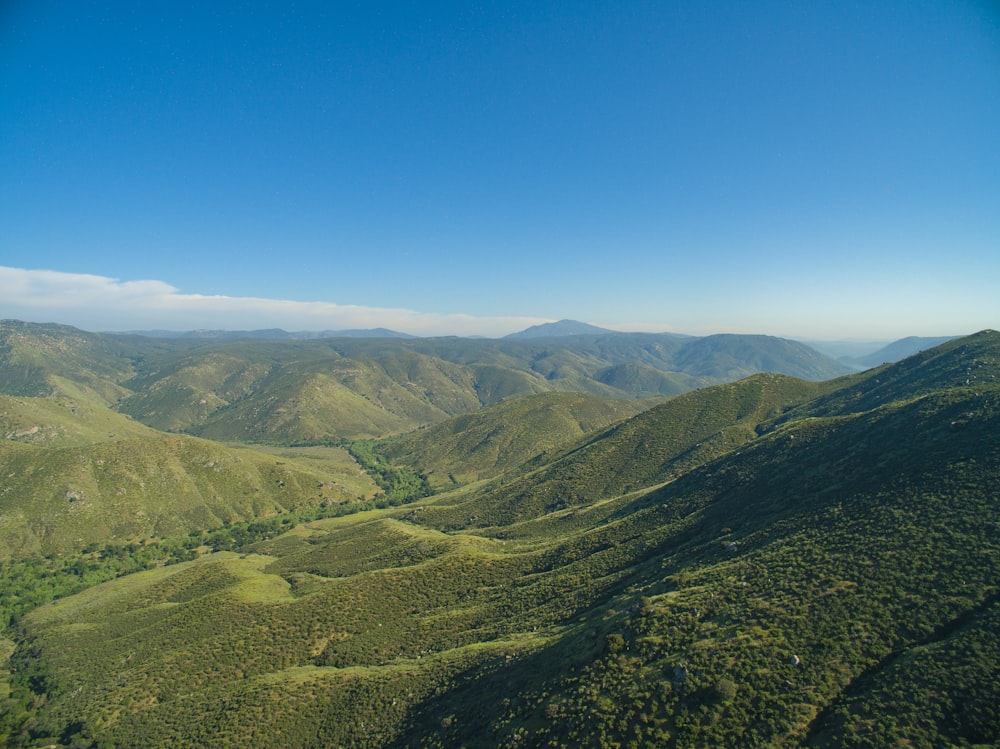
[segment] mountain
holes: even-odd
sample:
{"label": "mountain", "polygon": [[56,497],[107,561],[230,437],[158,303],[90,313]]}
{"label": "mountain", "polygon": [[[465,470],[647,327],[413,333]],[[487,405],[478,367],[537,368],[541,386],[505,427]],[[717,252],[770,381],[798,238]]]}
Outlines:
{"label": "mountain", "polygon": [[65,397],[35,398],[0,396],[0,449],[0,559],[75,553],[93,545],[140,543],[149,538],[165,538],[327,503],[339,504],[373,497],[378,489],[343,450],[328,448],[319,461],[308,451],[266,452],[179,435],[167,435],[138,423],[91,400]]}
{"label": "mountain", "polygon": [[581,335],[595,335],[614,334],[614,331],[574,320],[561,320],[557,322],[540,324],[518,332],[507,335],[505,338],[514,340]]}
{"label": "mountain", "polygon": [[232,340],[307,340],[343,337],[366,338],[414,338],[414,336],[384,328],[360,329],[291,332],[280,329],[266,329],[247,331],[217,330],[169,331],[160,330],[132,331],[131,335],[160,338]]}
{"label": "mountain", "polygon": [[992,348],[997,337],[996,331],[988,330],[970,336],[951,340],[934,348],[925,350],[894,364],[890,364],[841,379],[838,388],[812,401],[803,404],[790,411],[789,418],[806,418],[869,411],[893,402],[944,391],[965,388],[992,387],[1000,377],[997,360],[992,356]]}
{"label": "mountain", "polygon": [[635,400],[615,400],[580,393],[543,393],[510,399],[496,405],[385,441],[377,448],[391,463],[405,465],[424,473],[433,487],[446,487],[492,477],[575,441],[583,436],[643,411],[650,404]]}
{"label": "mountain", "polygon": [[[996,488],[1000,483],[1000,334],[986,330],[865,373],[817,383],[770,373],[691,391],[480,481],[407,504],[300,524],[283,533],[104,583],[24,614],[10,630],[8,687],[0,725],[11,745],[96,746],[663,746],[994,746],[1000,743],[999,524]],[[463,429],[424,431],[434,442],[418,450],[417,434],[404,454],[442,463]],[[469,431],[500,426],[505,410],[468,423]],[[493,471],[497,458],[466,445],[463,453]],[[510,404],[536,420],[543,397]],[[783,348],[754,340],[757,352]]]}
{"label": "mountain", "polygon": [[956,338],[956,336],[928,337],[921,337],[911,336],[893,342],[867,355],[839,359],[840,360],[859,369],[866,369],[886,363],[896,362],[924,350],[929,349]]}
{"label": "mountain", "polygon": [[90,390],[106,401],[111,402],[125,392],[117,384],[128,376],[134,365],[131,350],[126,340],[82,331],[72,327],[52,324],[35,324],[3,319],[0,323],[0,392],[10,395],[35,396],[50,394],[58,387],[60,382],[71,381],[77,386]]}
{"label": "mountain", "polygon": [[549,391],[583,392],[610,398],[637,397],[676,393],[762,371],[773,371],[811,379],[823,379],[850,371],[803,345],[764,336],[720,336],[688,340],[648,334],[617,334],[606,336],[581,335],[528,341],[447,339],[394,340],[346,339],[310,342],[226,343],[144,359],[136,376],[123,384],[136,393],[121,399],[119,409],[154,427],[219,439],[283,443],[374,437],[404,432],[491,405],[509,397]]}
{"label": "mountain", "polygon": [[449,504],[440,508],[429,508],[422,521],[446,531],[473,527],[508,526],[559,510],[582,506],[676,479],[691,469],[755,440],[759,426],[824,392],[829,386],[766,373],[727,385],[700,389],[671,399],[611,428],[564,445],[563,450],[545,455],[544,462],[527,462],[521,471],[510,471],[501,483],[483,487],[471,498],[457,506]]}
{"label": "mountain", "polygon": [[687,341],[678,351],[672,362],[677,370],[695,376],[719,378],[725,381],[735,380],[760,372],[778,373],[809,380],[821,380],[847,372],[844,368],[831,369],[829,358],[802,343],[772,336],[721,334]]}
{"label": "mountain", "polygon": [[595,379],[600,382],[623,392],[632,393],[639,397],[651,397],[659,395],[675,395],[697,388],[701,381],[696,377],[681,373],[665,372],[643,362],[627,362],[613,365],[596,373]]}
{"label": "mountain", "polygon": [[438,358],[404,350],[389,352],[375,360],[345,356],[325,344],[239,344],[167,358],[126,383],[136,393],[120,400],[119,409],[159,429],[190,432],[214,439],[290,444],[315,443],[341,438],[373,437],[405,431],[480,407],[473,371]]}
{"label": "mountain", "polygon": [[162,338],[87,333],[62,326],[44,326],[8,321],[0,324],[0,394],[46,396],[75,388],[93,392],[105,404],[159,430],[187,433],[214,439],[290,444],[335,442],[344,439],[376,438],[408,431],[495,404],[510,397],[543,392],[580,392],[610,398],[641,398],[676,394],[766,370],[819,381],[851,370],[801,344],[772,337],[730,335],[688,338],[666,334],[615,333],[583,334],[527,339],[468,339],[332,338],[313,340]]}

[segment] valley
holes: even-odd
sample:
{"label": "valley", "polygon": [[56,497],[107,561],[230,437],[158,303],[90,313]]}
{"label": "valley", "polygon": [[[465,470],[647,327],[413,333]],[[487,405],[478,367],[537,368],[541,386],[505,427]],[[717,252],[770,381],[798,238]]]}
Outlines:
{"label": "valley", "polygon": [[70,328],[4,321],[0,326],[0,545],[8,657],[0,723],[6,745],[79,747],[466,746],[992,746],[1000,742],[1000,592],[1000,333],[984,330],[859,373],[796,342],[762,336],[683,337],[570,328],[572,334],[479,339],[334,338],[311,340],[219,340],[90,334]]}

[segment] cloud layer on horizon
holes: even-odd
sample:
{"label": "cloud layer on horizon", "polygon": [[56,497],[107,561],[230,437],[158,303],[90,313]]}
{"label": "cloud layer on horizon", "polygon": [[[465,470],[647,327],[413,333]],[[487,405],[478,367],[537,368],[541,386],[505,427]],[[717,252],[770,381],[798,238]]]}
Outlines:
{"label": "cloud layer on horizon", "polygon": [[426,313],[409,310],[249,297],[189,294],[158,280],[123,281],[103,276],[0,266],[0,317],[22,319],[34,322],[59,322],[90,330],[105,331],[225,329],[240,330],[280,328],[292,331],[316,331],[384,328],[420,336],[455,335],[501,336],[549,320],[529,317],[478,317],[470,315]]}

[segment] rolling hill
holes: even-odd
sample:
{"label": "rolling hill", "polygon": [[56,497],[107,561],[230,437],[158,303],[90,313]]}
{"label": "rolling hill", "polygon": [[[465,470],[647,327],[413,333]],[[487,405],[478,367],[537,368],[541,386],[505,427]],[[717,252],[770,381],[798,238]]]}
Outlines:
{"label": "rolling hill", "polygon": [[765,336],[715,336],[692,338],[670,335],[580,331],[574,335],[521,339],[463,339],[335,338],[312,340],[181,338],[99,335],[59,326],[0,321],[0,394],[40,396],[61,392],[69,384],[94,394],[100,401],[156,429],[220,439],[281,444],[313,443],[388,436],[445,420],[516,396],[544,392],[582,392],[616,399],[672,395],[766,370],[817,381],[846,373],[845,367],[801,344]]}
{"label": "rolling hill", "polygon": [[373,496],[378,490],[349,457],[333,448],[323,462],[300,458],[293,453],[280,456],[258,450],[228,446],[188,436],[150,435],[59,447],[0,440],[0,474],[4,477],[0,493],[0,558],[19,558],[33,555],[70,554],[95,545],[140,543],[149,538],[166,538],[327,503],[344,503]]}
{"label": "rolling hill", "polygon": [[[1000,333],[985,331],[869,372],[817,384],[771,373],[687,393],[479,482],[406,505],[311,522],[241,547],[111,581],[25,614],[11,631],[10,688],[2,725],[13,745],[216,746],[817,746],[996,745],[1000,740],[1000,642],[996,635],[1000,557],[1000,381]],[[459,446],[463,429],[421,431],[442,444],[419,447],[418,431],[400,454],[444,465],[448,438]],[[467,425],[473,434],[506,412],[487,410]],[[536,400],[509,404],[538,419]],[[503,468],[484,447],[486,470]]]}
{"label": "rolling hill", "polygon": [[392,463],[408,466],[426,475],[432,487],[441,488],[492,477],[551,452],[588,434],[644,410],[650,404],[634,400],[613,400],[585,394],[563,393],[545,393],[510,399],[496,405],[382,442],[378,450]]}

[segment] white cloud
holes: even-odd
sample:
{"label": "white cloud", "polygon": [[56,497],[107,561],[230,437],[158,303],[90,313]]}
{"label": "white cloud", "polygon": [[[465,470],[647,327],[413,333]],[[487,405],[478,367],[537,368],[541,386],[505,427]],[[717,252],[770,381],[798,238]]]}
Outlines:
{"label": "white cloud", "polygon": [[479,317],[461,314],[438,314],[399,309],[247,297],[213,296],[183,293],[166,283],[155,280],[122,281],[102,276],[0,266],[0,317],[39,322],[58,322],[98,331],[222,329],[239,330],[282,328],[291,331],[365,329],[381,327],[416,335],[504,335],[548,320],[528,317]]}

